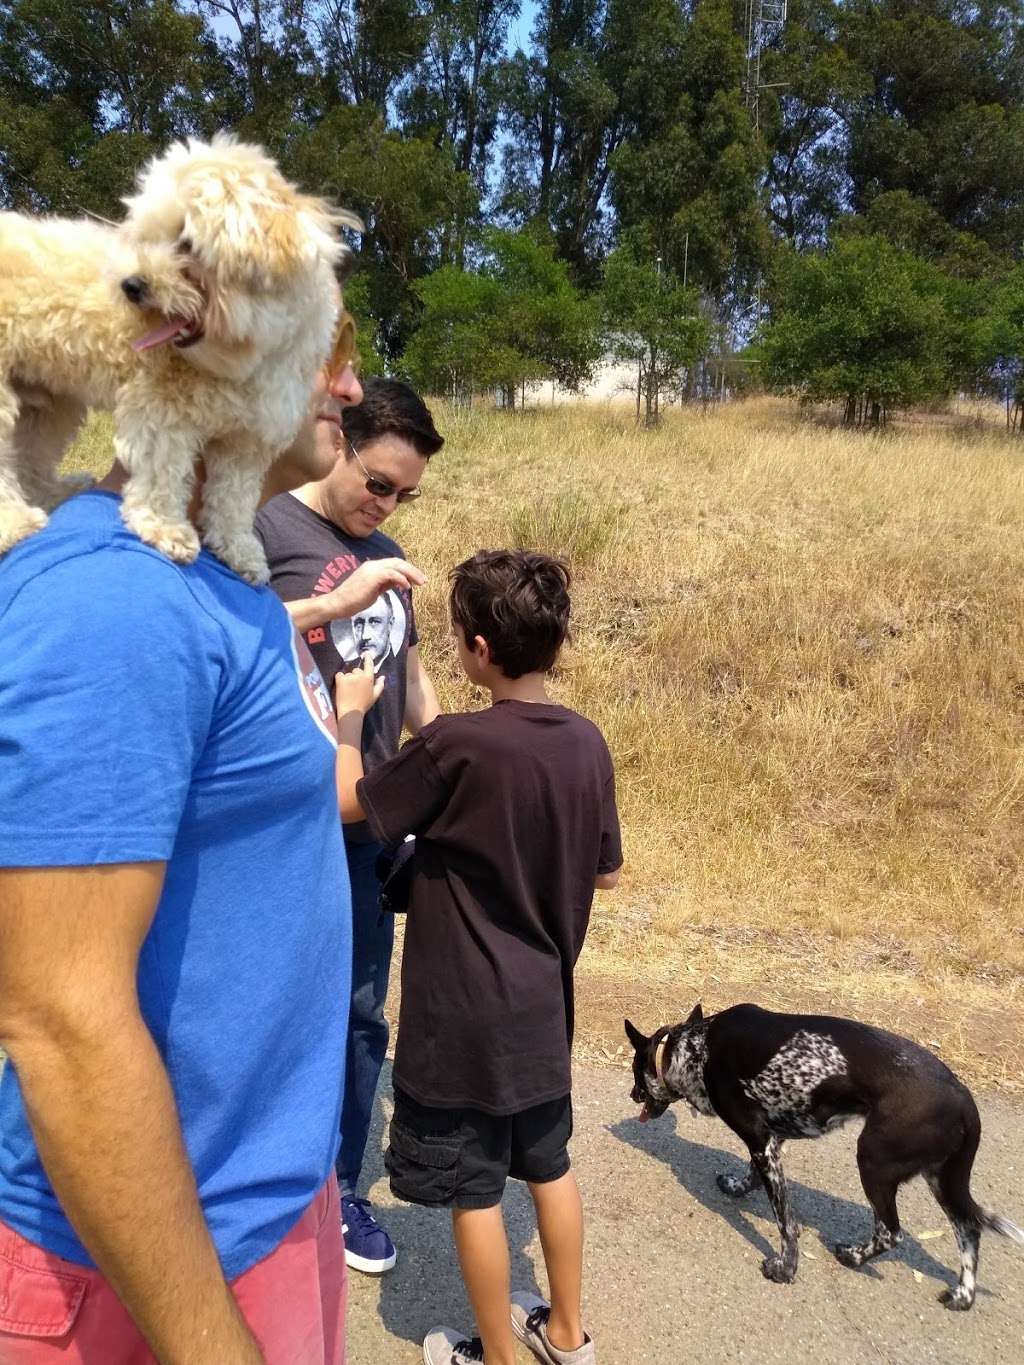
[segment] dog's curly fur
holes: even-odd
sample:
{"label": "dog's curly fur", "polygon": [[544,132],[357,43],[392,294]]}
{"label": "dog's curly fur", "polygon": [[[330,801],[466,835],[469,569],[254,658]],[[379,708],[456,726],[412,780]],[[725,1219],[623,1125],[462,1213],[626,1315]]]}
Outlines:
{"label": "dog's curly fur", "polygon": [[176,144],[144,169],[121,226],[0,213],[0,554],[44,524],[47,510],[80,485],[56,478],[57,465],[89,406],[113,408],[117,457],[130,474],[123,502],[123,519],[140,537],[181,562],[195,559],[200,541],[188,517],[195,459],[202,452],[207,470],[201,517],[202,541],[252,583],[267,581],[267,562],[251,527],[265,473],[302,427],[315,374],[327,357],[340,307],[336,270],[347,250],[336,229],[359,221],[290,185],[262,150],[219,134],[209,143]]}

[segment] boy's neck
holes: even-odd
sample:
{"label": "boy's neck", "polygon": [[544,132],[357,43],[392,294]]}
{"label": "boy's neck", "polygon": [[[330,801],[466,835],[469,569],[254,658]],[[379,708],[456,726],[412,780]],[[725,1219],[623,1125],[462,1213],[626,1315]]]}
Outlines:
{"label": "boy's neck", "polygon": [[546,674],[540,672],[530,673],[514,679],[508,679],[495,668],[493,676],[486,679],[485,685],[491,693],[492,704],[506,700],[514,700],[531,703],[551,703],[545,687]]}

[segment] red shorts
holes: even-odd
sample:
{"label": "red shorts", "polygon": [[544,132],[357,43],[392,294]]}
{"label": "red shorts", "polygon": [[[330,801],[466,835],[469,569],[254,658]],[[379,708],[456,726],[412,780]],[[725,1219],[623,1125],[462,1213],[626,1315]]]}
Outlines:
{"label": "red shorts", "polygon": [[[0,1362],[4,1365],[158,1365],[119,1299],[99,1272],[71,1262],[37,1247],[0,1222]],[[269,1365],[345,1365],[344,1329],[346,1274],[337,1183],[332,1174],[305,1213],[276,1249],[232,1282],[233,1293]]]}

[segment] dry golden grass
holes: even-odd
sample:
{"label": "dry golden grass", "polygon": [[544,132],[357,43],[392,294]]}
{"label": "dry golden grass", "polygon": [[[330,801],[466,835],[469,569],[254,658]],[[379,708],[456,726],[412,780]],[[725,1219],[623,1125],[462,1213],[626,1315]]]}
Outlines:
{"label": "dry golden grass", "polygon": [[[912,422],[886,435],[853,434],[802,419],[783,403],[760,399],[704,414],[671,411],[657,432],[637,430],[628,410],[570,407],[510,414],[435,407],[448,443],[425,477],[426,496],[388,526],[430,577],[417,602],[422,649],[447,708],[474,705],[447,636],[446,575],[451,565],[478,547],[526,543],[565,554],[573,564],[575,640],[554,680],[554,693],[601,725],[617,762],[628,869],[620,896],[602,902],[584,969],[593,979],[670,977],[716,997],[715,981],[762,988],[761,999],[806,1001],[818,991],[890,1021],[956,994],[975,1015],[1005,1011],[1010,1031],[978,1071],[1012,1080],[1019,1073],[1024,997],[1024,443],[1007,439],[995,423]],[[971,1061],[972,1045],[959,1015],[943,1037],[949,1054]],[[97,422],[80,444],[76,462],[99,466],[105,427]]]}

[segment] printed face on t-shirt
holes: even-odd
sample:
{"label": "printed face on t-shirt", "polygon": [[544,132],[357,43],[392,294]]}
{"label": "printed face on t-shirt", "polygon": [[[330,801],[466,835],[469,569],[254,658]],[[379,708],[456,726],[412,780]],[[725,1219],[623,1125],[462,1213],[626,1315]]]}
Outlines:
{"label": "printed face on t-shirt", "polygon": [[339,655],[345,664],[354,665],[366,653],[370,653],[373,660],[375,672],[379,672],[382,665],[392,655],[397,656],[405,637],[406,623],[406,612],[398,593],[389,589],[367,608],[350,618],[335,620],[331,625],[332,640]]}
{"label": "printed face on t-shirt", "polygon": [[394,613],[387,596],[383,595],[367,609],[354,615],[351,619],[352,630],[357,650],[361,654],[369,651],[375,659],[383,658],[389,646],[391,626],[393,622]]}

